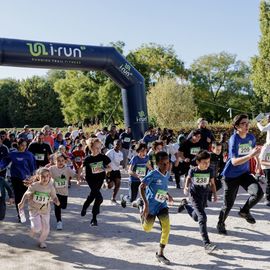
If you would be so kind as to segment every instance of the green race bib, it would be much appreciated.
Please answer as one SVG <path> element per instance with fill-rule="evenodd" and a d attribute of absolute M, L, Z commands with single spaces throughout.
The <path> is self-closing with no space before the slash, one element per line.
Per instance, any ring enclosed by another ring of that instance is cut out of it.
<path fill-rule="evenodd" d="M 137 166 L 136 169 L 136 174 L 141 177 L 144 177 L 146 174 L 146 167 L 144 166 L 145 167 L 139 166 Z"/>
<path fill-rule="evenodd" d="M 92 163 L 90 165 L 91 169 L 93 174 L 97 174 L 103 172 L 104 172 L 103 163 L 101 160 L 100 162 Z"/>
<path fill-rule="evenodd" d="M 209 183 L 210 178 L 210 174 L 208 173 L 194 173 L 193 182 L 196 185 L 208 185 Z"/>
<path fill-rule="evenodd" d="M 251 145 L 247 143 L 248 144 L 239 144 L 238 155 L 241 156 L 248 155 L 252 149 L 252 146 Z"/>
<path fill-rule="evenodd" d="M 167 197 L 167 191 L 163 190 L 161 190 L 159 189 L 156 194 L 155 196 L 155 200 L 161 203 L 165 202 Z"/>
<path fill-rule="evenodd" d="M 200 149 L 200 147 L 194 147 L 190 149 L 190 154 L 193 155 L 197 155 L 199 153 Z"/>
<path fill-rule="evenodd" d="M 55 187 L 58 188 L 63 188 L 67 187 L 67 182 L 66 178 L 56 178 L 55 180 L 54 178 Z"/>
<path fill-rule="evenodd" d="M 33 200 L 35 203 L 42 204 L 47 204 L 49 202 L 50 196 L 48 192 L 41 192 L 35 191 L 34 194 Z"/>

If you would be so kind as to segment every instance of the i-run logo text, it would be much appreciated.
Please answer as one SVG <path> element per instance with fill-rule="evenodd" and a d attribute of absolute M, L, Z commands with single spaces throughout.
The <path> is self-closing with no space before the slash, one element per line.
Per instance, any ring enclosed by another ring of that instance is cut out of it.
<path fill-rule="evenodd" d="M 56 56 L 60 57 L 64 56 L 68 57 L 81 58 L 82 56 L 82 51 L 86 49 L 83 45 L 79 48 L 64 47 L 64 46 L 55 47 L 55 45 L 51 44 L 50 43 L 49 48 L 46 48 L 45 44 L 37 42 L 38 43 L 26 43 L 27 47 L 28 46 L 30 54 L 34 57 L 43 56 Z"/>

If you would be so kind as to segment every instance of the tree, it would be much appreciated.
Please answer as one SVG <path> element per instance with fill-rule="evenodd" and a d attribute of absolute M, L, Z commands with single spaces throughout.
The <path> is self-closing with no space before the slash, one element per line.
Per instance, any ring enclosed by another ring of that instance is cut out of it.
<path fill-rule="evenodd" d="M 34 77 L 24 80 L 22 80 L 20 84 L 19 91 L 21 95 L 21 108 L 24 112 L 23 114 L 24 122 L 35 127 L 40 127 L 46 124 L 53 126 L 63 126 L 63 116 L 60 110 L 60 103 L 58 99 L 58 95 L 54 91 L 52 86 L 49 81 L 44 78 L 36 76 L 32 76 Z M 17 117 L 22 118 L 18 115 Z"/>
<path fill-rule="evenodd" d="M 258 98 L 258 103 L 261 111 L 269 111 L 270 109 L 270 49 L 270 3 L 266 1 L 261 1 L 260 6 L 260 24 L 261 36 L 258 47 L 259 51 L 259 56 L 254 56 L 251 60 L 252 68 L 252 72 L 251 79 L 253 83 L 254 91 Z"/>
<path fill-rule="evenodd" d="M 86 73 L 79 71 L 66 71 L 66 78 L 64 79 L 57 80 L 55 84 L 55 89 L 59 95 L 61 102 L 65 123 L 76 123 L 88 121 L 93 117 L 97 116 L 98 110 L 98 85 L 92 80 L 90 80 Z"/>
<path fill-rule="evenodd" d="M 15 110 L 9 110 L 13 107 L 11 107 L 12 101 L 16 101 L 16 95 L 18 91 L 19 86 L 19 82 L 15 80 L 11 79 L 5 79 L 0 81 L 0 93 L 1 97 L 0 102 L 0 127 L 11 127 L 13 126 L 12 121 L 12 116 L 11 116 L 14 111 Z"/>
<path fill-rule="evenodd" d="M 242 61 L 236 60 L 236 56 L 225 52 L 222 52 L 218 54 L 212 54 L 203 56 L 194 61 L 191 66 L 189 78 L 194 88 L 194 96 L 196 104 L 198 105 L 199 113 L 210 120 L 220 121 L 229 118 L 227 111 L 227 109 L 233 106 L 235 112 L 250 112 L 253 110 L 254 100 L 254 95 L 250 79 L 250 68 Z"/>
<path fill-rule="evenodd" d="M 195 114 L 197 109 L 193 99 L 193 90 L 191 86 L 186 84 L 182 84 L 174 78 L 165 77 L 161 77 L 156 84 L 156 85 L 150 88 L 147 98 L 149 117 L 154 119 L 158 125 L 162 128 L 166 127 L 173 128 L 178 128 L 181 121 L 189 121 L 194 120 Z"/>
<path fill-rule="evenodd" d="M 184 63 L 177 56 L 172 46 L 163 46 L 153 43 L 149 44 L 144 44 L 136 50 L 130 52 L 127 56 L 127 60 L 144 76 L 145 80 L 146 88 L 148 89 L 150 84 L 151 85 L 156 82 L 161 76 L 176 77 L 186 77 L 186 72 L 184 68 Z"/>

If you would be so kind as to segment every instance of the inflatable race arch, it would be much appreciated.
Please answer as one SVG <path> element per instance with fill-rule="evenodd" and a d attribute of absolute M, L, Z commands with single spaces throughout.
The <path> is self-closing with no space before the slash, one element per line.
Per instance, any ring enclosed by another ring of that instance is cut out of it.
<path fill-rule="evenodd" d="M 40 68 L 57 69 L 90 70 L 101 71 L 108 75 L 121 89 L 124 114 L 125 125 L 131 127 L 135 139 L 141 139 L 148 126 L 148 119 L 144 80 L 143 76 L 113 47 L 91 46 L 45 42 L 0 38 L 0 65 L 4 65 L 18 67 L 29 67 Z"/>

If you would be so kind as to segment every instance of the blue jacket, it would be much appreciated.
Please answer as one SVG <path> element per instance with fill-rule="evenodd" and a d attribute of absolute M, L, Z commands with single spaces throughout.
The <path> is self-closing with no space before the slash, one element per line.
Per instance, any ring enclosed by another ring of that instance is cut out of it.
<path fill-rule="evenodd" d="M 15 177 L 24 180 L 33 174 L 36 168 L 36 163 L 34 155 L 31 152 L 27 151 L 23 152 L 16 151 L 12 152 L 11 152 L 5 157 L 3 159 L 0 163 L 0 170 L 2 170 L 6 168 L 9 164 L 11 161 L 11 166 L 10 171 L 11 177 Z"/>

